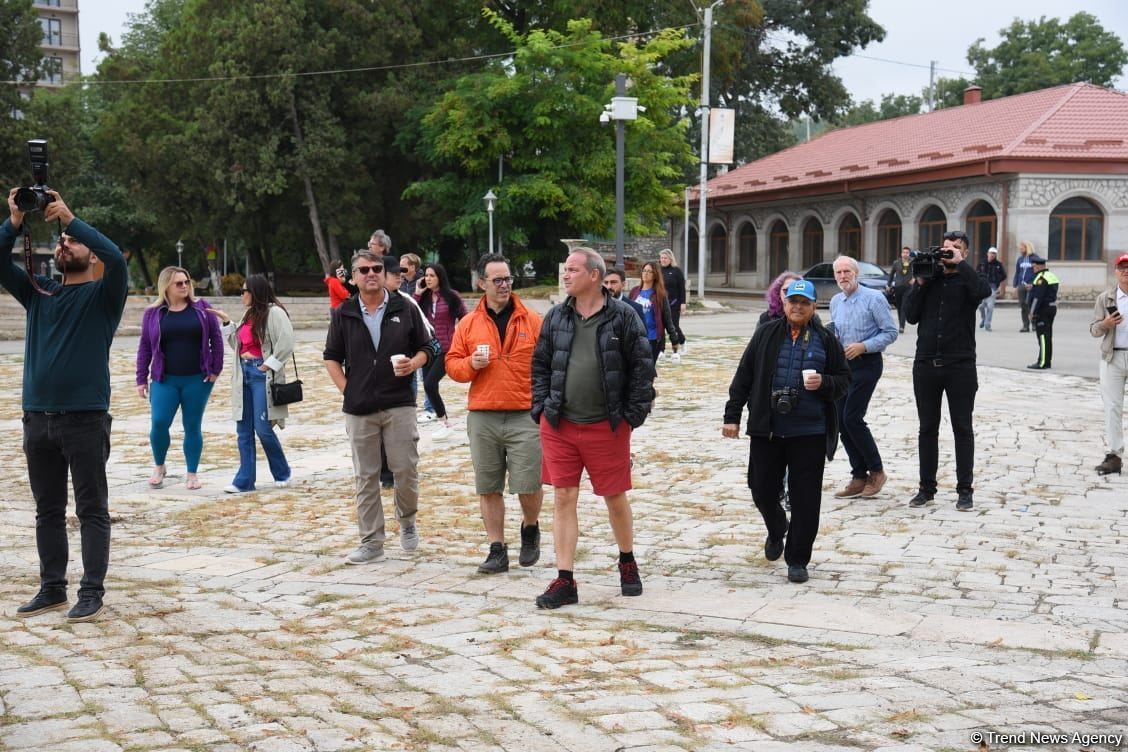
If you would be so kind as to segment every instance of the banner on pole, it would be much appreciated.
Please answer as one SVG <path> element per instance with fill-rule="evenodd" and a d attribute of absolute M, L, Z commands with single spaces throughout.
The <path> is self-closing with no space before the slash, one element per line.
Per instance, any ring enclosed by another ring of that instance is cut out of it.
<path fill-rule="evenodd" d="M 708 162 L 715 164 L 731 164 L 734 159 L 735 110 L 730 109 L 714 108 L 709 111 L 709 141 Z"/>

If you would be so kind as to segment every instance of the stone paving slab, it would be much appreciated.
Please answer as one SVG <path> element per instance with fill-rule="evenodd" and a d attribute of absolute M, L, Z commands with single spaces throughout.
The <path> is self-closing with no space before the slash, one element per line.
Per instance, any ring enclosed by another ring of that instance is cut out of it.
<path fill-rule="evenodd" d="M 1115 735 L 1128 729 L 1128 619 L 1123 584 L 1128 571 L 1128 484 L 1119 476 L 1098 479 L 1100 405 L 1095 383 L 1078 377 L 979 368 L 976 510 L 956 513 L 950 429 L 942 427 L 940 486 L 935 504 L 909 510 L 916 469 L 910 362 L 891 355 L 868 415 L 891 479 L 878 499 L 839 500 L 830 495 L 849 475 L 843 453 L 826 467 L 822 524 L 806 586 L 789 584 L 782 564 L 762 560 L 763 527 L 745 486 L 747 440 L 723 441 L 718 432 L 726 388 L 745 342 L 736 338 L 696 338 L 681 366 L 660 365 L 656 411 L 633 438 L 635 531 L 646 592 L 636 599 L 619 596 L 612 539 L 601 499 L 581 493 L 580 604 L 554 612 L 537 611 L 531 602 L 553 576 L 551 493 L 542 518 L 544 549 L 536 566 L 490 577 L 475 574 L 485 548 L 465 434 L 465 386 L 442 382 L 457 430 L 442 443 L 421 426 L 421 548 L 403 552 L 391 522 L 385 562 L 355 568 L 343 563 L 356 537 L 351 472 L 337 395 L 316 369 L 320 344 L 303 340 L 297 358 L 310 366 L 306 398 L 280 436 L 296 473 L 292 487 L 225 496 L 236 455 L 227 381 L 218 382 L 205 422 L 204 490 L 185 490 L 175 426 L 167 488 L 149 491 L 148 412 L 132 388 L 132 351 L 113 349 L 114 447 L 109 467 L 115 539 L 104 616 L 94 623 L 67 625 L 59 611 L 22 621 L 12 613 L 36 588 L 34 521 L 18 439 L 20 357 L 0 354 L 0 423 L 9 439 L 0 449 L 0 588 L 0 748 L 67 750 L 767 750 L 972 750 L 974 732 L 1064 731 Z M 72 518 L 72 549 L 77 559 L 79 530 Z M 1106 738 L 1085 749 L 1115 749 Z"/>

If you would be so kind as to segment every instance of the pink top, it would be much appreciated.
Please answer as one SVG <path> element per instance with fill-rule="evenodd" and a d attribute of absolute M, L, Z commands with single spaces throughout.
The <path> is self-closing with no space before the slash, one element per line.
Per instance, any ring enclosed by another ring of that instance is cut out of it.
<path fill-rule="evenodd" d="M 259 358 L 263 358 L 263 353 L 261 347 L 261 342 L 257 341 L 254 337 L 250 323 L 245 323 L 239 327 L 237 332 L 240 344 L 240 356 L 251 356 Z"/>

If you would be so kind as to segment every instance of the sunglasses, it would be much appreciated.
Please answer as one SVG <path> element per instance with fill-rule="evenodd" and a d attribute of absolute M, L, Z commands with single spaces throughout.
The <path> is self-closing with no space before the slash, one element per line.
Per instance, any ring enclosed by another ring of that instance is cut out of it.
<path fill-rule="evenodd" d="M 507 286 L 511 286 L 515 278 L 511 277 L 500 277 L 489 279 L 487 281 L 498 287 Z"/>
<path fill-rule="evenodd" d="M 186 280 L 180 280 L 172 282 L 172 284 L 178 287 L 181 287 L 186 286 L 190 283 Z"/>
<path fill-rule="evenodd" d="M 249 293 L 250 291 L 246 288 L 242 288 L 241 291 L 241 293 Z"/>
<path fill-rule="evenodd" d="M 354 272 L 365 276 L 371 273 L 375 273 L 378 274 L 384 272 L 384 267 L 381 265 L 368 266 L 364 265 L 359 265 L 354 268 Z"/>

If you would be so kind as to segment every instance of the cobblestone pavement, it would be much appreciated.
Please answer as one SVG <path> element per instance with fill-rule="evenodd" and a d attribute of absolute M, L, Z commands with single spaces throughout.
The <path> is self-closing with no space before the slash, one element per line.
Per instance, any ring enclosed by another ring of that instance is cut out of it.
<path fill-rule="evenodd" d="M 442 383 L 458 430 L 438 443 L 421 429 L 421 549 L 402 552 L 392 522 L 386 561 L 359 568 L 343 564 L 356 539 L 350 467 L 337 396 L 321 370 L 319 344 L 303 341 L 298 352 L 308 395 L 281 436 L 295 473 L 292 487 L 225 497 L 236 455 L 226 379 L 218 384 L 207 416 L 202 491 L 185 491 L 176 434 L 166 489 L 149 492 L 148 412 L 132 387 L 132 351 L 114 349 L 114 446 L 110 472 L 114 540 L 105 614 L 93 623 L 69 625 L 58 611 L 21 621 L 12 614 L 37 588 L 33 514 L 19 442 L 20 356 L 0 355 L 0 474 L 0 747 L 16 750 L 538 750 L 948 750 L 1054 747 L 1046 734 L 1079 734 L 1059 749 L 1115 749 L 1128 729 L 1127 480 L 1096 477 L 1102 421 L 1096 384 L 1078 377 L 980 368 L 976 508 L 956 513 L 950 430 L 941 431 L 941 494 L 924 510 L 907 508 L 917 472 L 909 360 L 889 356 L 870 414 L 891 479 L 878 499 L 839 501 L 830 495 L 849 475 L 843 455 L 828 466 L 820 532 L 807 585 L 788 584 L 783 564 L 762 557 L 764 531 L 744 483 L 747 441 L 720 439 L 721 407 L 744 340 L 697 338 L 681 366 L 661 365 L 657 409 L 634 439 L 636 549 L 646 590 L 638 599 L 618 595 L 613 542 L 601 500 L 582 492 L 578 606 L 539 612 L 532 602 L 553 576 L 551 493 L 542 520 L 546 546 L 537 566 L 490 577 L 474 573 L 486 552 L 465 437 L 465 387 Z M 510 545 L 517 544 L 515 502 L 509 516 Z"/>

